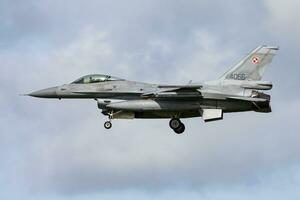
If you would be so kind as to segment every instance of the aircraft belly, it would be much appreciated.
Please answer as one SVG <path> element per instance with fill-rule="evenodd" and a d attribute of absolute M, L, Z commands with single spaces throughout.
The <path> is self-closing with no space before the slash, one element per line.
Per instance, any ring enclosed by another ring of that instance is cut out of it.
<path fill-rule="evenodd" d="M 221 109 L 225 112 L 238 112 L 254 110 L 253 104 L 251 102 L 235 100 L 211 100 L 207 99 L 199 101 L 161 101 L 146 99 L 148 100 L 131 100 L 108 104 L 107 108 L 115 110 L 132 111 L 136 112 L 151 111 L 162 111 L 181 112 L 194 110 L 198 112 L 202 109 Z"/>
<path fill-rule="evenodd" d="M 107 105 L 108 108 L 113 109 L 119 110 L 136 111 L 175 111 L 194 110 L 198 110 L 200 107 L 199 102 L 195 101 L 190 102 L 182 101 L 161 101 L 148 99 L 146 100 L 133 100 L 114 103 Z"/>
<path fill-rule="evenodd" d="M 254 110 L 253 105 L 252 103 L 248 101 L 230 100 L 226 100 L 222 101 L 218 101 L 217 104 L 216 108 L 222 109 L 224 113 L 225 112 L 239 112 L 250 111 Z"/>
<path fill-rule="evenodd" d="M 165 118 L 171 118 L 179 114 L 177 113 L 179 112 L 165 111 L 146 111 L 142 112 L 134 112 L 135 118 L 140 119 L 144 119 L 149 118 L 147 119 Z M 188 110 L 190 111 L 186 111 L 180 112 L 180 116 L 178 117 L 183 118 L 199 117 L 201 116 L 199 111 L 197 110 Z"/>
<path fill-rule="evenodd" d="M 201 117 L 202 115 L 201 110 L 206 109 L 220 109 L 223 113 L 238 112 L 252 111 L 261 112 L 270 112 L 270 107 L 269 105 L 264 107 L 260 105 L 257 105 L 264 108 L 260 110 L 252 103 L 248 101 L 232 100 L 220 100 L 202 99 L 204 100 L 188 102 L 184 101 L 165 101 L 143 100 L 131 100 L 132 104 L 124 104 L 118 109 L 131 111 L 134 115 L 134 118 L 170 118 L 178 115 L 182 118 Z M 265 107 L 269 107 L 266 110 Z"/>

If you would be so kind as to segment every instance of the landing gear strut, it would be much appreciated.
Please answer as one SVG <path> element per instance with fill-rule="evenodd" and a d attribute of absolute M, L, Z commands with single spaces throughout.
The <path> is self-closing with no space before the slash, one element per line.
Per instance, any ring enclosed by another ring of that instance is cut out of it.
<path fill-rule="evenodd" d="M 179 120 L 181 119 L 176 118 L 172 118 L 169 123 L 170 128 L 172 128 L 173 129 L 175 133 L 180 134 L 184 132 L 185 130 L 185 125 Z"/>
<path fill-rule="evenodd" d="M 111 120 L 113 119 L 113 111 L 106 111 L 105 114 L 108 115 L 109 121 L 107 121 L 104 123 L 104 127 L 107 129 L 110 129 L 112 126 Z"/>

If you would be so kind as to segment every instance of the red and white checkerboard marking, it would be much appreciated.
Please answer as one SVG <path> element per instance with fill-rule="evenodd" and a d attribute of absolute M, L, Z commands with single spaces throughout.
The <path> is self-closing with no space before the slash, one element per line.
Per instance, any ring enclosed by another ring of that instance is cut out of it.
<path fill-rule="evenodd" d="M 254 64 L 258 64 L 259 62 L 259 58 L 257 57 L 253 57 L 252 60 L 253 65 Z"/>

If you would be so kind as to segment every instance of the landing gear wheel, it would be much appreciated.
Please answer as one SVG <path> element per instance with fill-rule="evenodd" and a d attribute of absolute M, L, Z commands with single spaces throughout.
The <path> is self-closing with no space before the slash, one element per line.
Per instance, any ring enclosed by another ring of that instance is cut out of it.
<path fill-rule="evenodd" d="M 181 124 L 181 121 L 177 118 L 172 118 L 169 123 L 169 125 L 173 130 L 174 128 L 174 130 L 179 128 Z"/>
<path fill-rule="evenodd" d="M 185 126 L 182 122 L 179 127 L 176 129 L 174 129 L 174 132 L 178 134 L 182 134 L 185 130 Z"/>
<path fill-rule="evenodd" d="M 110 129 L 112 127 L 112 123 L 110 121 L 106 121 L 104 124 L 104 126 L 106 129 Z"/>

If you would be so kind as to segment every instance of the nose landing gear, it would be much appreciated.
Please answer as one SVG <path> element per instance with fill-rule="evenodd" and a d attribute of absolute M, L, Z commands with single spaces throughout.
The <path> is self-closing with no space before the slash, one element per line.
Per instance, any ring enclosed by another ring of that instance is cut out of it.
<path fill-rule="evenodd" d="M 113 111 L 104 111 L 101 113 L 105 112 L 105 115 L 108 115 L 109 121 L 107 121 L 104 123 L 104 127 L 107 129 L 108 129 L 112 128 L 112 124 L 111 121 L 113 118 Z"/>
<path fill-rule="evenodd" d="M 185 130 L 185 125 L 179 120 L 181 119 L 176 118 L 172 118 L 169 123 L 170 128 L 172 128 L 173 129 L 175 133 L 180 134 L 182 134 Z"/>
<path fill-rule="evenodd" d="M 111 121 L 107 121 L 104 123 L 104 127 L 107 129 L 109 129 L 113 126 L 112 125 Z"/>

